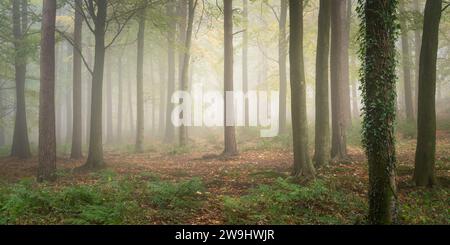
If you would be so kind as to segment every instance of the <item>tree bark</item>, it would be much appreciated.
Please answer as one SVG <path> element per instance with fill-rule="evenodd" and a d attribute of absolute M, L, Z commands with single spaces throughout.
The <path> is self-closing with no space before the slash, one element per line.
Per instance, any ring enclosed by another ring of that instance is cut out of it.
<path fill-rule="evenodd" d="M 171 115 L 174 107 L 171 101 L 171 97 L 174 92 L 175 88 L 175 40 L 176 24 L 174 10 L 174 0 L 169 0 L 167 4 L 167 16 L 169 16 L 168 31 L 167 30 L 168 52 L 168 82 L 166 102 L 166 114 L 165 136 L 164 143 L 173 143 L 175 134 L 174 126 L 171 121 Z"/>
<path fill-rule="evenodd" d="M 345 50 L 346 44 L 346 39 L 345 35 L 346 31 L 346 1 L 332 1 L 331 22 L 331 39 L 330 62 L 331 94 L 332 126 L 332 136 L 331 157 L 337 161 L 341 161 L 347 157 L 346 136 L 346 100 L 344 99 L 346 92 L 346 76 L 345 72 L 346 68 L 345 61 L 348 57 Z"/>
<path fill-rule="evenodd" d="M 102 120 L 103 77 L 104 73 L 105 51 L 105 34 L 107 10 L 107 0 L 99 0 L 97 3 L 97 12 L 95 22 L 95 50 L 94 65 L 92 83 L 91 113 L 90 140 L 88 158 L 85 167 L 92 169 L 99 168 L 104 165 L 103 153 Z"/>
<path fill-rule="evenodd" d="M 410 122 L 414 120 L 414 114 L 413 101 L 412 90 L 411 67 L 412 67 L 411 62 L 410 49 L 408 37 L 408 31 L 406 22 L 405 18 L 400 18 L 400 19 L 402 50 L 403 75 L 404 88 L 405 110 L 406 115 L 406 119 Z M 403 1 L 400 1 L 400 12 L 403 13 L 405 12 Z"/>
<path fill-rule="evenodd" d="M 316 167 L 324 166 L 328 164 L 330 156 L 330 130 L 329 107 L 329 59 L 330 47 L 331 3 L 329 0 L 321 0 L 320 3 L 319 17 L 317 46 L 316 67 L 316 107 L 315 142 L 315 154 L 314 158 Z"/>
<path fill-rule="evenodd" d="M 234 91 L 233 84 L 233 10 L 232 1 L 223 0 L 224 8 L 224 99 L 225 97 L 224 104 L 224 149 L 223 154 L 228 156 L 237 155 L 238 153 L 235 135 L 235 127 L 227 125 L 227 121 L 234 121 L 234 115 L 233 111 L 234 107 L 234 103 L 233 99 L 229 102 L 226 95 L 227 91 Z M 230 108 L 229 112 L 226 108 Z"/>
<path fill-rule="evenodd" d="M 27 10 L 27 0 L 21 1 L 12 1 L 13 5 L 13 31 L 15 55 L 14 59 L 16 90 L 16 107 L 15 122 L 11 152 L 11 156 L 25 159 L 31 157 L 28 134 L 25 95 L 25 87 L 27 67 L 27 57 L 24 45 L 25 45 L 26 28 L 23 28 L 28 26 L 26 8 Z"/>
<path fill-rule="evenodd" d="M 362 49 L 364 53 L 361 58 L 363 60 L 362 90 L 364 101 L 363 141 L 367 156 L 369 167 L 369 223 L 374 224 L 391 224 L 397 221 L 397 209 L 395 172 L 396 164 L 395 139 L 394 128 L 395 123 L 396 77 L 396 37 L 397 1 L 384 0 L 362 1 L 359 15 L 362 19 L 363 33 Z"/>
<path fill-rule="evenodd" d="M 73 49 L 73 121 L 71 157 L 73 159 L 78 159 L 82 157 L 82 79 L 81 81 L 82 73 L 82 65 L 81 56 L 75 47 Z M 76 0 L 75 3 L 76 9 L 75 13 L 74 34 L 74 45 L 80 50 L 82 50 L 82 24 L 83 22 L 81 12 L 82 3 L 81 0 Z"/>
<path fill-rule="evenodd" d="M 39 125 L 39 161 L 37 177 L 37 182 L 48 181 L 56 181 L 56 142 L 55 119 L 55 34 L 56 12 L 56 0 L 43 0 L 43 8 L 41 45 L 40 72 L 41 76 L 40 85 Z"/>
<path fill-rule="evenodd" d="M 290 58 L 291 102 L 293 138 L 293 146 L 294 158 L 293 175 L 298 176 L 303 175 L 307 177 L 314 177 L 315 171 L 310 159 L 308 152 L 307 120 L 306 99 L 306 84 L 304 70 L 303 45 L 303 1 L 293 0 L 289 0 L 290 20 L 290 46 L 289 50 Z"/>
<path fill-rule="evenodd" d="M 427 0 L 425 8 L 425 12 L 420 60 L 418 106 L 418 122 L 417 120 L 418 135 L 415 161 L 414 180 L 417 186 L 426 186 L 431 187 L 436 184 L 435 169 L 436 135 L 436 71 L 437 57 L 439 38 L 439 28 L 441 16 L 442 0 Z"/>
<path fill-rule="evenodd" d="M 184 51 L 185 49 L 183 60 L 183 65 L 181 71 L 181 80 L 180 87 L 181 91 L 188 91 L 189 67 L 190 69 L 191 48 L 193 25 L 195 14 L 195 10 L 197 2 L 194 3 L 194 0 L 188 0 L 188 20 L 186 33 L 185 38 Z M 179 141 L 181 146 L 185 146 L 187 143 L 187 130 L 185 126 L 181 124 L 179 136 Z"/>
<path fill-rule="evenodd" d="M 281 5 L 279 25 L 279 77 L 280 81 L 279 114 L 279 131 L 281 134 L 285 134 L 287 129 L 286 128 L 286 113 L 287 83 L 287 64 L 286 66 L 287 58 L 287 47 L 288 45 L 286 33 L 286 29 L 288 6 L 287 0 L 281 0 Z"/>
<path fill-rule="evenodd" d="M 138 39 L 137 50 L 137 87 L 136 85 L 137 91 L 137 110 L 136 133 L 136 137 L 135 152 L 143 152 L 144 124 L 144 109 L 143 73 L 144 52 L 145 32 L 145 13 L 143 9 L 139 16 L 139 25 L 138 34 L 137 41 Z"/>

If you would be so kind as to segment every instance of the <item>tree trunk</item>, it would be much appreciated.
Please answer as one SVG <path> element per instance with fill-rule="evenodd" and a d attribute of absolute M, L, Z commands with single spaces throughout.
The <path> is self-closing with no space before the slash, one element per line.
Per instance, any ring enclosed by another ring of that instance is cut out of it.
<path fill-rule="evenodd" d="M 415 32 L 414 30 L 415 36 L 415 87 L 415 92 L 414 107 L 415 111 L 418 111 L 418 101 L 419 81 L 419 71 L 420 55 L 422 43 L 422 31 L 420 28 L 416 28 Z M 422 15 L 422 10 L 419 3 L 419 0 L 414 0 L 413 5 L 414 3 L 414 11 L 415 9 L 417 15 Z M 420 18 L 415 20 L 415 21 L 419 22 L 423 22 L 421 18 Z"/>
<path fill-rule="evenodd" d="M 27 13 L 23 11 L 27 9 L 27 0 L 21 1 L 12 1 L 13 5 L 13 33 L 14 37 L 15 59 L 14 57 L 15 69 L 16 95 L 16 109 L 15 122 L 11 152 L 11 157 L 27 158 L 31 157 L 28 134 L 25 95 L 25 87 L 27 67 L 27 56 L 24 50 L 26 31 L 25 27 L 27 27 Z M 22 4 L 22 14 L 21 11 L 21 3 Z"/>
<path fill-rule="evenodd" d="M 347 39 L 345 35 L 346 31 L 346 1 L 332 1 L 331 20 L 331 39 L 330 62 L 331 94 L 332 126 L 332 136 L 331 157 L 337 161 L 341 161 L 347 157 L 346 138 L 346 101 L 344 98 L 346 95 L 346 68 L 345 61 L 348 57 L 347 52 L 344 47 Z"/>
<path fill-rule="evenodd" d="M 164 143 L 173 143 L 174 137 L 174 126 L 171 120 L 171 115 L 174 107 L 171 101 L 171 97 L 174 92 L 175 88 L 175 38 L 176 24 L 174 10 L 174 0 L 170 0 L 167 4 L 167 15 L 169 18 L 167 37 L 168 45 L 168 82 L 166 102 L 166 118 L 165 122 L 166 122 L 165 136 Z"/>
<path fill-rule="evenodd" d="M 122 54 L 119 55 L 117 66 L 118 65 L 117 69 L 118 71 L 118 102 L 117 107 L 118 105 L 118 109 L 117 134 L 117 142 L 122 143 L 122 133 L 123 113 L 123 89 L 122 72 L 122 68 L 123 64 L 122 59 Z"/>
<path fill-rule="evenodd" d="M 185 50 L 183 60 L 183 66 L 181 70 L 181 81 L 180 88 L 183 92 L 188 90 L 188 84 L 189 74 L 191 45 L 192 39 L 193 25 L 195 14 L 196 2 L 194 5 L 194 0 L 189 0 L 188 5 L 189 12 L 188 17 L 188 21 L 185 39 L 184 50 Z M 185 126 L 181 124 L 179 137 L 180 145 L 183 146 L 187 144 L 187 130 Z"/>
<path fill-rule="evenodd" d="M 369 223 L 374 224 L 391 224 L 396 222 L 397 216 L 396 184 L 395 177 L 396 160 L 394 127 L 395 123 L 396 77 L 396 37 L 395 33 L 396 27 L 397 2 L 388 0 L 362 1 L 359 15 L 362 21 L 362 47 L 363 53 L 361 59 L 363 61 L 361 82 L 362 86 L 362 95 L 364 99 L 363 140 L 367 156 L 369 167 Z"/>
<path fill-rule="evenodd" d="M 306 84 L 304 70 L 303 45 L 303 1 L 293 0 L 289 0 L 290 20 L 290 45 L 289 52 L 290 56 L 291 96 L 291 108 L 292 118 L 294 162 L 293 171 L 293 176 L 298 176 L 303 175 L 307 177 L 314 177 L 315 171 L 310 159 L 308 152 L 307 120 L 306 101 Z"/>
<path fill-rule="evenodd" d="M 139 18 L 139 27 L 137 41 L 138 39 L 137 50 L 137 77 L 136 82 L 137 80 L 137 106 L 136 137 L 135 152 L 143 152 L 144 124 L 144 109 L 143 73 L 144 52 L 145 30 L 145 10 L 141 10 Z"/>
<path fill-rule="evenodd" d="M 159 72 L 158 70 L 159 76 L 159 90 L 160 88 L 159 95 L 159 118 L 158 116 L 159 121 L 158 126 L 161 138 L 165 137 L 164 131 L 165 133 L 165 111 L 166 91 L 167 91 L 164 80 L 165 81 L 167 81 L 165 77 L 165 69 L 163 60 L 160 56 L 159 65 Z"/>
<path fill-rule="evenodd" d="M 248 27 L 249 29 L 248 22 L 249 24 L 248 13 L 249 10 L 248 5 L 248 0 L 243 0 L 243 25 L 244 33 L 243 31 L 242 58 L 242 83 L 243 93 L 246 94 L 248 93 L 248 48 L 249 32 Z M 245 99 L 244 105 L 245 115 L 245 127 L 249 126 L 249 104 L 248 99 Z"/>
<path fill-rule="evenodd" d="M 329 102 L 329 63 L 330 41 L 330 36 L 331 2 L 328 0 L 321 0 L 320 3 L 319 17 L 317 46 L 316 67 L 316 107 L 315 142 L 315 154 L 314 158 L 316 167 L 327 165 L 329 161 L 330 153 L 330 135 Z"/>
<path fill-rule="evenodd" d="M 134 115 L 134 111 L 132 98 L 133 98 L 132 80 L 130 79 L 130 75 L 128 77 L 128 89 L 127 93 L 128 97 L 128 102 L 129 120 L 129 129 L 132 135 L 134 135 L 136 131 L 135 132 L 134 122 L 135 124 Z M 132 73 L 127 73 L 130 74 L 131 74 Z"/>
<path fill-rule="evenodd" d="M 435 104 L 436 88 L 436 69 L 439 35 L 439 28 L 441 16 L 442 0 L 427 0 L 425 8 L 425 12 L 420 60 L 418 106 L 418 122 L 417 120 L 418 135 L 415 161 L 414 180 L 417 186 L 427 186 L 431 187 L 436 184 L 435 169 L 436 135 L 436 108 Z"/>
<path fill-rule="evenodd" d="M 78 159 L 82 157 L 82 79 L 81 81 L 82 73 L 82 65 L 81 56 L 77 49 L 82 50 L 82 21 L 83 23 L 81 12 L 82 3 L 81 0 L 75 0 L 76 9 L 75 13 L 74 34 L 74 43 L 75 47 L 73 49 L 73 121 L 71 157 L 73 159 Z"/>
<path fill-rule="evenodd" d="M 235 127 L 227 125 L 227 121 L 230 122 L 234 122 L 234 103 L 233 98 L 230 102 L 226 95 L 227 91 L 234 92 L 233 83 L 233 10 L 232 1 L 223 0 L 224 8 L 224 99 L 225 97 L 224 104 L 224 150 L 223 155 L 234 155 L 238 154 L 236 141 L 235 136 Z M 228 107 L 231 110 L 227 110 Z"/>
<path fill-rule="evenodd" d="M 287 87 L 287 69 L 286 65 L 287 59 L 287 47 L 288 45 L 286 37 L 286 31 L 287 13 L 288 5 L 287 0 L 281 0 L 281 5 L 279 25 L 279 72 L 280 86 L 279 109 L 279 131 L 282 135 L 286 133 L 286 109 Z"/>
<path fill-rule="evenodd" d="M 106 87 L 106 143 L 111 145 L 114 141 L 113 130 L 113 117 L 112 86 L 112 77 L 111 62 L 112 58 L 111 55 L 107 55 L 106 62 L 106 81 L 105 79 Z"/>
<path fill-rule="evenodd" d="M 92 83 L 91 112 L 90 140 L 88 158 L 85 167 L 93 169 L 101 167 L 104 165 L 103 155 L 102 128 L 102 116 L 103 80 L 105 56 L 105 34 L 107 10 L 107 1 L 102 0 L 98 1 L 96 18 L 95 23 L 95 53 L 93 74 Z"/>
<path fill-rule="evenodd" d="M 56 142 L 55 119 L 55 39 L 56 7 L 56 0 L 43 0 L 43 10 L 41 38 L 40 79 L 40 93 L 39 116 L 39 161 L 37 177 L 37 182 L 50 181 L 56 181 Z"/>
<path fill-rule="evenodd" d="M 410 61 L 411 59 L 410 53 L 410 49 L 408 37 L 408 29 L 406 22 L 406 20 L 403 16 L 400 20 L 401 34 L 402 48 L 402 52 L 403 74 L 405 107 L 406 119 L 410 122 L 414 120 L 414 111 L 413 104 L 411 70 L 412 65 Z M 404 6 L 403 1 L 400 1 L 400 12 L 405 14 L 405 10 Z"/>
<path fill-rule="evenodd" d="M 345 19 L 345 30 L 343 38 L 343 45 L 341 48 L 343 56 L 342 58 L 343 78 L 343 106 L 346 129 L 350 128 L 352 125 L 351 107 L 350 92 L 350 84 L 349 61 L 349 56 L 350 38 L 351 18 L 352 4 L 351 6 L 352 0 L 345 0 L 346 10 L 341 14 L 345 14 L 346 18 Z"/>

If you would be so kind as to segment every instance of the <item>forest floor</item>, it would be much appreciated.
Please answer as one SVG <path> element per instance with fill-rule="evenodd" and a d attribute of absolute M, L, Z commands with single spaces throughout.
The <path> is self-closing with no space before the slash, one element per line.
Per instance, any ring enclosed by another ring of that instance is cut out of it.
<path fill-rule="evenodd" d="M 221 158 L 212 154 L 220 152 L 220 147 L 206 142 L 195 148 L 172 148 L 168 150 L 155 145 L 143 154 L 131 154 L 124 150 L 107 148 L 105 153 L 106 169 L 91 173 L 77 173 L 72 170 L 83 164 L 84 159 L 73 161 L 63 157 L 58 160 L 58 182 L 51 184 L 37 184 L 34 180 L 37 167 L 37 159 L 23 160 L 4 158 L 0 160 L 0 223 L 11 224 L 353 224 L 364 223 L 367 207 L 368 174 L 364 153 L 360 147 L 349 147 L 350 159 L 347 163 L 334 163 L 318 170 L 316 181 L 289 178 L 292 162 L 292 153 L 284 139 L 270 139 L 251 142 L 241 143 L 240 155 L 230 158 Z M 436 171 L 440 186 L 432 189 L 416 188 L 411 181 L 413 170 L 415 143 L 412 139 L 398 142 L 398 192 L 400 224 L 450 224 L 450 132 L 438 132 Z"/>

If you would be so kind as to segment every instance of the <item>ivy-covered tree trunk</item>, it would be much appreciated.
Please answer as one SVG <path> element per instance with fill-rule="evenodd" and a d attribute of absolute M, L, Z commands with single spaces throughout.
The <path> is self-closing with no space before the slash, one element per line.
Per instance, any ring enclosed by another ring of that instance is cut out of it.
<path fill-rule="evenodd" d="M 57 7 L 56 0 L 43 0 L 41 39 L 40 73 L 40 87 L 39 120 L 39 160 L 37 178 L 37 182 L 48 181 L 56 181 L 56 141 L 55 118 L 55 34 L 56 12 Z"/>
<path fill-rule="evenodd" d="M 289 0 L 290 22 L 290 46 L 289 50 L 290 58 L 291 109 L 292 117 L 294 163 L 293 170 L 293 176 L 299 176 L 314 177 L 315 172 L 308 153 L 308 138 L 307 134 L 308 130 L 306 104 L 306 84 L 304 70 L 303 47 L 303 1 L 293 0 Z"/>
<path fill-rule="evenodd" d="M 228 91 L 233 92 L 234 88 L 233 87 L 233 10 L 232 1 L 225 0 L 223 1 L 224 7 L 224 43 L 225 41 L 224 50 L 224 95 L 225 99 L 224 108 L 224 155 L 235 155 L 238 153 L 235 135 L 235 126 L 227 126 L 227 121 L 233 121 L 234 117 L 233 110 L 227 111 L 227 107 L 234 108 L 234 102 L 227 100 L 226 92 Z"/>
<path fill-rule="evenodd" d="M 405 109 L 406 117 L 407 121 L 412 122 L 414 119 L 413 96 L 412 95 L 412 85 L 411 70 L 412 66 L 410 52 L 410 47 L 408 37 L 408 29 L 405 17 L 401 17 L 400 20 L 401 33 L 402 51 L 403 74 L 404 90 Z M 404 1 L 402 0 L 400 3 L 400 12 L 405 14 Z"/>
<path fill-rule="evenodd" d="M 418 119 L 417 123 L 418 129 L 418 135 L 415 161 L 414 180 L 417 186 L 433 186 L 436 184 L 435 171 L 436 134 L 436 104 L 435 100 L 436 92 L 436 69 L 439 35 L 439 28 L 441 16 L 442 0 L 427 0 L 425 8 L 425 12 L 421 52 L 420 59 L 418 107 Z"/>
<path fill-rule="evenodd" d="M 363 142 L 368 160 L 369 170 L 369 223 L 374 224 L 391 224 L 396 222 L 397 216 L 396 183 L 395 177 L 396 160 L 394 127 L 396 111 L 395 107 L 396 97 L 396 52 L 395 45 L 397 37 L 397 0 L 360 0 L 358 9 L 361 20 L 361 49 L 362 71 L 361 84 L 364 107 L 363 120 Z"/>
<path fill-rule="evenodd" d="M 31 157 L 28 134 L 27 118 L 26 114 L 25 87 L 27 68 L 27 56 L 25 46 L 25 42 L 26 28 L 28 28 L 27 7 L 27 0 L 22 1 L 16 0 L 12 2 L 12 6 L 13 30 L 15 54 L 14 58 L 16 93 L 16 108 L 15 121 L 11 154 L 12 157 L 27 158 Z"/>
<path fill-rule="evenodd" d="M 143 152 L 144 126 L 144 103 L 143 72 L 144 54 L 145 32 L 145 12 L 142 10 L 139 14 L 139 23 L 137 39 L 138 40 L 137 49 L 137 79 L 136 77 L 137 85 L 136 89 L 137 97 L 137 108 L 136 135 L 135 152 Z"/>
<path fill-rule="evenodd" d="M 345 65 L 348 54 L 345 50 L 347 38 L 345 37 L 346 33 L 347 8 L 346 1 L 331 1 L 331 39 L 330 62 L 331 103 L 332 119 L 332 134 L 331 157 L 335 160 L 339 161 L 347 158 L 346 133 L 347 125 L 346 102 L 345 98 L 346 94 L 346 70 L 349 67 Z"/>
<path fill-rule="evenodd" d="M 82 50 L 81 44 L 82 40 L 82 28 L 83 18 L 80 11 L 82 6 L 81 0 L 76 0 L 75 3 L 76 9 L 75 13 L 74 28 L 74 37 L 73 60 L 73 113 L 72 136 L 71 159 L 78 159 L 82 157 L 82 79 L 82 62 L 80 53 L 78 52 Z"/>
<path fill-rule="evenodd" d="M 329 63 L 330 41 L 330 32 L 331 2 L 328 0 L 321 0 L 320 2 L 317 45 L 316 64 L 316 96 L 315 100 L 316 104 L 315 140 L 315 154 L 314 158 L 316 167 L 327 165 L 330 157 L 330 147 L 329 102 Z"/>
<path fill-rule="evenodd" d="M 287 59 L 288 45 L 286 31 L 287 15 L 288 9 L 288 5 L 287 0 L 281 0 L 281 5 L 279 25 L 279 73 L 280 85 L 279 108 L 279 132 L 282 134 L 286 133 L 286 114 L 287 84 L 287 64 L 286 66 Z"/>

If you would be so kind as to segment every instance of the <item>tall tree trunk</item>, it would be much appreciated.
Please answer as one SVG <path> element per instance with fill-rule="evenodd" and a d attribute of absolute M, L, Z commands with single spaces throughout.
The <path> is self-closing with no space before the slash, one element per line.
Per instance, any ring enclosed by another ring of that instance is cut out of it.
<path fill-rule="evenodd" d="M 139 17 L 139 27 L 137 41 L 138 39 L 137 50 L 137 80 L 136 78 L 137 84 L 137 106 L 136 137 L 135 152 L 143 152 L 144 124 L 144 109 L 143 73 L 144 52 L 145 30 L 145 10 L 141 11 Z"/>
<path fill-rule="evenodd" d="M 331 157 L 336 160 L 340 161 L 347 157 L 346 136 L 346 101 L 344 98 L 346 95 L 346 68 L 345 61 L 348 57 L 346 49 L 345 51 L 347 37 L 346 39 L 346 29 L 346 1 L 332 1 L 331 20 L 331 39 L 330 62 L 331 94 L 332 126 L 332 136 Z"/>
<path fill-rule="evenodd" d="M 330 37 L 331 3 L 329 0 L 321 0 L 320 3 L 318 31 L 316 66 L 316 107 L 315 142 L 315 165 L 318 167 L 323 166 L 328 164 L 330 155 L 330 135 L 329 102 L 329 64 L 330 42 Z"/>
<path fill-rule="evenodd" d="M 235 155 L 238 153 L 235 135 L 235 127 L 227 125 L 227 122 L 234 122 L 234 102 L 232 98 L 230 102 L 225 94 L 229 91 L 232 92 L 234 91 L 233 84 L 233 10 L 232 1 L 223 0 L 224 8 L 224 99 L 225 97 L 224 104 L 224 150 L 223 155 Z"/>
<path fill-rule="evenodd" d="M 128 82 L 128 89 L 127 93 L 128 101 L 129 121 L 129 129 L 132 135 L 134 135 L 136 131 L 135 130 L 134 122 L 135 123 L 134 115 L 133 100 L 132 102 L 133 94 L 132 83 L 132 79 L 130 79 L 130 75 L 131 73 L 129 71 Z"/>
<path fill-rule="evenodd" d="M 111 55 L 107 55 L 106 62 L 106 81 L 105 79 L 106 87 L 106 143 L 108 144 L 112 144 L 114 140 L 113 131 L 113 115 L 112 88 L 112 80 L 111 59 Z"/>
<path fill-rule="evenodd" d="M 293 171 L 293 175 L 298 176 L 303 175 L 307 177 L 314 177 L 315 171 L 308 153 L 307 119 L 306 100 L 306 84 L 304 70 L 303 45 L 303 1 L 293 0 L 289 0 L 290 20 L 290 45 L 289 52 L 290 56 L 291 96 L 291 108 L 292 118 L 294 162 Z"/>
<path fill-rule="evenodd" d="M 95 23 L 95 53 L 93 74 L 92 83 L 91 113 L 90 140 L 88 158 L 85 167 L 93 169 L 101 167 L 104 165 L 103 153 L 102 120 L 103 77 L 104 73 L 105 51 L 105 34 L 107 10 L 107 1 L 103 0 L 98 1 L 96 18 Z"/>
<path fill-rule="evenodd" d="M 56 181 L 56 142 L 55 119 L 55 34 L 56 12 L 56 0 L 43 0 L 43 8 L 41 45 L 40 72 L 41 76 L 40 81 L 40 93 L 39 116 L 39 161 L 37 177 L 37 182 L 48 181 Z"/>
<path fill-rule="evenodd" d="M 418 111 L 418 99 L 419 83 L 420 57 L 422 42 L 422 31 L 420 28 L 416 28 L 415 32 L 414 30 L 415 36 L 415 86 L 415 90 L 414 107 L 415 111 Z M 418 0 L 414 0 L 413 5 L 414 3 L 414 9 L 418 17 L 419 14 L 422 15 L 422 10 Z M 422 18 L 419 18 L 414 21 L 418 22 L 422 22 Z"/>
<path fill-rule="evenodd" d="M 397 1 L 385 0 L 360 1 L 359 15 L 362 22 L 362 55 L 361 60 L 363 60 L 361 83 L 364 106 L 363 139 L 369 166 L 369 223 L 374 224 L 391 224 L 396 222 L 397 216 L 396 184 L 395 177 L 396 160 L 394 127 L 395 123 L 396 77 L 396 29 Z"/>
<path fill-rule="evenodd" d="M 417 120 L 418 135 L 415 161 L 414 180 L 417 186 L 433 186 L 436 184 L 435 171 L 436 134 L 436 103 L 435 99 L 436 93 L 436 69 L 439 35 L 439 28 L 441 16 L 442 0 L 427 0 L 425 8 L 425 13 L 423 30 L 422 45 L 420 59 L 418 106 L 418 122 Z"/>
<path fill-rule="evenodd" d="M 86 144 L 88 145 L 90 141 L 90 130 L 91 114 L 91 110 L 90 112 L 92 101 L 91 103 L 92 91 L 92 75 L 91 73 L 87 71 L 86 74 L 86 103 L 86 112 L 85 119 L 86 117 L 85 124 L 85 136 Z M 86 56 L 86 60 L 91 67 L 92 59 L 93 61 L 91 49 L 90 48 L 85 48 L 87 49 Z M 88 42 L 90 45 L 91 41 L 91 38 L 89 38 Z"/>
<path fill-rule="evenodd" d="M 350 35 L 351 22 L 352 0 L 344 0 L 346 7 L 345 13 L 344 12 L 341 14 L 345 14 L 345 30 L 343 38 L 343 46 L 341 47 L 343 56 L 342 58 L 343 78 L 343 105 L 345 124 L 347 129 L 352 126 L 351 106 L 350 93 L 351 95 L 350 88 L 350 82 L 349 59 Z"/>
<path fill-rule="evenodd" d="M 117 69 L 118 71 L 118 102 L 117 107 L 118 105 L 118 109 L 117 134 L 117 142 L 122 143 L 122 133 L 123 113 L 123 89 L 122 72 L 122 68 L 123 64 L 122 59 L 123 53 L 119 55 L 117 66 L 118 65 Z"/>
<path fill-rule="evenodd" d="M 360 111 L 358 105 L 357 85 L 357 81 L 353 81 L 352 88 L 352 117 L 355 119 L 359 119 L 360 117 Z"/>
<path fill-rule="evenodd" d="M 167 4 L 167 16 L 169 16 L 169 21 L 167 34 L 168 48 L 168 82 L 166 102 L 166 118 L 165 136 L 164 143 L 173 143 L 174 138 L 175 134 L 174 130 L 174 126 L 171 121 L 171 115 L 174 107 L 171 101 L 171 97 L 174 92 L 175 86 L 175 38 L 176 24 L 174 10 L 174 0 L 169 0 Z"/>
<path fill-rule="evenodd" d="M 183 66 L 181 70 L 181 80 L 180 89 L 183 91 L 187 91 L 188 89 L 189 70 L 191 54 L 190 55 L 191 49 L 192 36 L 193 28 L 193 24 L 195 15 L 195 11 L 197 0 L 193 0 L 189 0 L 188 5 L 188 20 L 186 33 L 185 38 L 184 51 L 185 49 L 183 60 Z M 183 146 L 187 144 L 187 130 L 185 126 L 181 124 L 179 137 L 180 145 Z"/>
<path fill-rule="evenodd" d="M 12 1 L 13 5 L 13 29 L 14 41 L 15 55 L 14 59 L 15 67 L 16 97 L 16 107 L 15 122 L 11 152 L 12 157 L 27 158 L 31 157 L 28 134 L 25 95 L 25 86 L 27 67 L 27 57 L 24 46 L 25 44 L 26 29 L 28 25 L 26 16 L 27 16 L 27 0 L 23 0 L 21 1 Z"/>
<path fill-rule="evenodd" d="M 248 13 L 249 10 L 248 5 L 248 0 L 243 0 L 243 25 L 244 30 L 243 34 L 242 55 L 242 81 L 243 93 L 246 94 L 248 93 L 248 53 L 249 32 L 248 28 L 249 28 L 248 22 L 249 24 Z M 245 99 L 244 105 L 245 115 L 245 127 L 249 126 L 249 104 L 248 99 Z"/>
<path fill-rule="evenodd" d="M 81 12 L 82 3 L 81 0 L 76 0 L 75 3 L 76 9 L 75 13 L 74 34 L 74 43 L 75 47 L 73 49 L 73 121 L 71 157 L 73 159 L 78 159 L 82 157 L 82 79 L 81 81 L 82 73 L 82 65 L 81 56 L 77 49 L 82 50 L 82 24 L 83 22 Z"/>
<path fill-rule="evenodd" d="M 279 132 L 282 134 L 286 133 L 286 109 L 287 87 L 287 69 L 286 65 L 287 59 L 287 46 L 288 46 L 286 34 L 286 29 L 287 15 L 288 5 L 287 0 L 281 0 L 281 5 L 279 25 L 279 72 L 280 86 L 279 109 Z"/>
<path fill-rule="evenodd" d="M 410 49 L 408 37 L 408 29 L 405 18 L 400 18 L 401 35 L 402 47 L 402 53 L 403 73 L 404 91 L 405 107 L 406 119 L 410 122 L 414 120 L 414 113 L 413 102 L 412 89 L 411 68 L 412 66 L 410 61 L 411 59 L 410 53 Z M 404 2 L 400 0 L 400 12 L 405 14 Z"/>
<path fill-rule="evenodd" d="M 165 112 L 166 93 L 167 90 L 165 85 L 167 84 L 163 81 L 167 81 L 165 77 L 165 69 L 163 60 L 160 56 L 159 65 L 159 71 L 158 69 L 159 77 L 159 87 L 160 91 L 159 92 L 159 118 L 158 116 L 159 121 L 158 126 L 161 138 L 165 137 L 164 131 L 165 133 Z"/>

